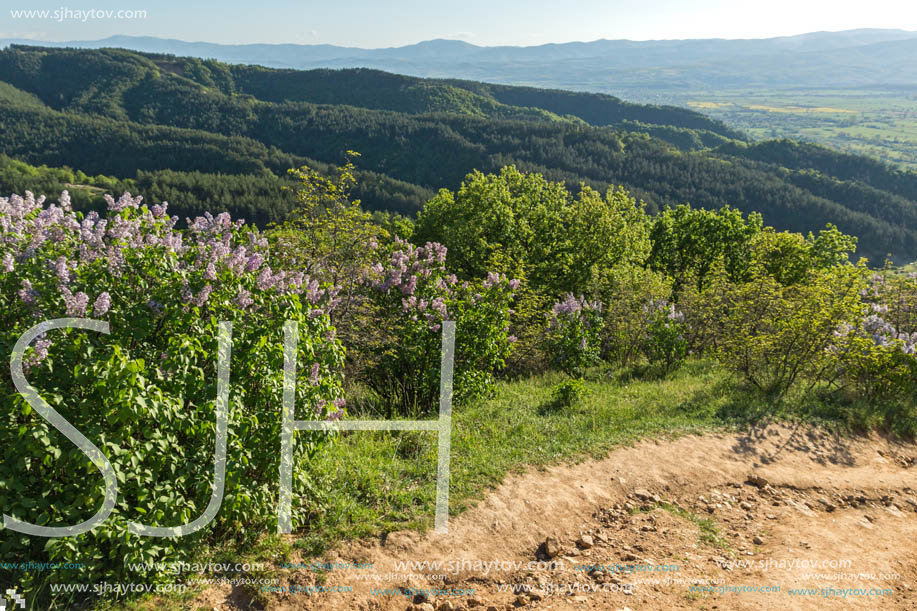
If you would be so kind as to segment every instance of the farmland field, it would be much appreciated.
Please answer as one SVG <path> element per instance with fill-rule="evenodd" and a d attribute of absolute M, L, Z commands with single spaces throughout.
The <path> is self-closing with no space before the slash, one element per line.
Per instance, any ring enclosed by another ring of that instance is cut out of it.
<path fill-rule="evenodd" d="M 910 169 L 917 169 L 917 91 L 776 91 L 762 92 L 744 91 L 684 94 L 669 101 L 704 113 L 745 131 L 754 139 L 789 138 L 809 141 L 854 153 L 869 156 Z"/>

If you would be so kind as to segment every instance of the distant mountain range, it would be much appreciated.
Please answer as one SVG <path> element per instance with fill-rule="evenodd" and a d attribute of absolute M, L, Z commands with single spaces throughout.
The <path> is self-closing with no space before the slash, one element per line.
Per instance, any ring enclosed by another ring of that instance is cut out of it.
<path fill-rule="evenodd" d="M 396 48 L 366 49 L 326 45 L 268 44 L 228 45 L 146 37 L 115 36 L 101 40 L 52 43 L 0 38 L 0 46 L 12 43 L 59 47 L 92 48 L 112 47 L 270 67 L 304 69 L 366 67 L 416 76 L 460 78 L 484 81 L 626 94 L 637 90 L 645 100 L 652 90 L 692 89 L 766 87 L 770 89 L 896 87 L 917 88 L 917 31 L 862 29 L 838 32 L 822 32 L 766 39 L 702 39 L 649 41 L 603 40 L 522 47 L 508 46 L 482 47 L 455 40 L 433 40 Z"/>

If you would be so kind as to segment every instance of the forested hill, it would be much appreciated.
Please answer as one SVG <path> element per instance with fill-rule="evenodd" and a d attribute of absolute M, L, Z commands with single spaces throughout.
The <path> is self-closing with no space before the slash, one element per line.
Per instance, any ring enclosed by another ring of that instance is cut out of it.
<path fill-rule="evenodd" d="M 739 133 L 700 114 L 678 108 L 629 104 L 610 96 L 459 81 L 420 79 L 370 70 L 279 70 L 115 49 L 85 50 L 12 46 L 0 52 L 0 153 L 28 162 L 156 184 L 159 193 L 179 193 L 178 182 L 194 194 L 171 199 L 172 206 L 226 208 L 263 222 L 282 216 L 286 203 L 269 193 L 288 167 L 305 163 L 338 163 L 346 149 L 359 150 L 365 186 L 360 194 L 368 208 L 415 212 L 436 188 L 455 188 L 470 170 L 492 171 L 509 164 L 578 186 L 581 182 L 600 188 L 621 184 L 648 203 L 650 210 L 685 202 L 709 208 L 730 204 L 746 211 L 760 211 L 769 225 L 797 231 L 816 230 L 829 222 L 860 237 L 860 252 L 879 262 L 889 252 L 901 260 L 917 259 L 917 195 L 914 176 L 873 161 L 789 141 L 749 145 Z M 239 186 L 238 197 L 228 197 L 218 175 L 244 177 L 225 180 Z"/>

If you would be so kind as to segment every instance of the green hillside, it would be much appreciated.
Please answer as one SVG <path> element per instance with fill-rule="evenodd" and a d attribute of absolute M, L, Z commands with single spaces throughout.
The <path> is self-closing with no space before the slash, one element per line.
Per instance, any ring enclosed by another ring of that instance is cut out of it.
<path fill-rule="evenodd" d="M 917 258 L 917 176 L 871 160 L 787 141 L 749 145 L 741 134 L 698 113 L 677 108 L 628 104 L 610 96 L 406 77 L 369 70 L 278 70 L 114 49 L 82 50 L 13 46 L 0 52 L 0 152 L 26 162 L 136 180 L 148 173 L 195 176 L 196 192 L 211 207 L 232 209 L 243 204 L 215 185 L 217 175 L 247 176 L 261 187 L 234 191 L 245 200 L 246 216 L 261 223 L 278 219 L 286 208 L 279 193 L 280 178 L 288 167 L 340 162 L 345 149 L 359 150 L 366 181 L 361 196 L 366 208 L 415 213 L 437 188 L 455 188 L 470 170 L 495 171 L 509 163 L 577 188 L 582 182 L 600 189 L 619 184 L 643 199 L 651 212 L 681 202 L 713 209 L 728 204 L 747 212 L 760 211 L 768 225 L 795 231 L 815 230 L 830 222 L 860 238 L 860 253 L 879 263 L 888 252 L 901 261 Z"/>

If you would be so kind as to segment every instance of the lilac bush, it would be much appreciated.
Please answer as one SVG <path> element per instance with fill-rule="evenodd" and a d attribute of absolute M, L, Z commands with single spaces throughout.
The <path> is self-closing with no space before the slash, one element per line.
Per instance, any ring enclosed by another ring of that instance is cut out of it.
<path fill-rule="evenodd" d="M 582 378 L 587 368 L 600 362 L 602 320 L 602 302 L 588 300 L 584 297 L 567 294 L 563 301 L 555 303 L 552 308 L 552 318 L 545 340 L 545 351 L 552 363 L 565 373 L 574 378 Z"/>
<path fill-rule="evenodd" d="M 861 292 L 864 303 L 861 317 L 856 323 L 839 326 L 835 333 L 836 341 L 830 350 L 838 359 L 839 381 L 856 393 L 870 400 L 888 401 L 897 399 L 912 400 L 917 393 L 917 274 L 893 277 L 886 274 L 874 274 Z"/>
<path fill-rule="evenodd" d="M 344 412 L 340 372 L 345 355 L 326 314 L 337 298 L 333 287 L 322 286 L 303 274 L 273 270 L 266 242 L 258 231 L 225 213 L 188 220 L 186 230 L 176 229 L 178 218 L 167 215 L 167 203 L 146 207 L 138 196 L 107 197 L 107 214 L 74 212 L 65 191 L 56 205 L 29 194 L 0 199 L 0 351 L 7 356 L 22 332 L 43 321 L 63 317 L 86 317 L 109 322 L 111 335 L 71 329 L 53 331 L 33 342 L 24 355 L 25 374 L 42 397 L 103 451 L 113 465 L 119 482 L 118 506 L 103 525 L 79 537 L 50 539 L 0 533 L 0 556 L 55 562 L 92 560 L 76 577 L 83 582 L 125 578 L 127 563 L 173 560 L 191 552 L 203 539 L 230 534 L 243 538 L 256 535 L 275 520 L 280 441 L 284 320 L 299 323 L 297 419 L 338 419 Z M 103 481 L 93 464 L 17 394 L 3 393 L 0 440 L 5 455 L 0 474 L 0 503 L 7 514 L 41 525 L 72 525 L 91 516 L 102 503 Z M 156 526 L 184 525 L 202 514 L 210 497 L 213 477 L 217 331 L 220 320 L 233 322 L 225 495 L 217 519 L 195 535 L 168 539 L 139 537 L 126 533 L 128 520 Z M 294 440 L 297 462 L 317 450 L 327 435 L 298 431 Z M 294 469 L 294 490 L 304 490 L 303 469 Z M 162 578 L 154 573 L 130 575 L 131 581 Z M 2 369 L 5 388 L 13 388 L 8 368 Z M 33 589 L 38 585 L 28 576 L 20 588 Z M 294 503 L 294 523 L 303 521 Z"/>
<path fill-rule="evenodd" d="M 689 354 L 687 335 L 687 325 L 684 313 L 679 310 L 671 303 L 664 299 L 651 299 L 643 308 L 647 321 L 646 332 L 642 349 L 651 366 L 658 367 L 664 372 L 670 372 L 681 366 Z"/>
<path fill-rule="evenodd" d="M 503 366 L 515 339 L 509 333 L 510 302 L 519 282 L 493 272 L 481 281 L 460 281 L 445 269 L 446 247 L 432 242 L 418 247 L 396 238 L 383 262 L 375 264 L 369 272 L 367 293 L 372 324 L 357 349 L 363 352 L 369 362 L 363 373 L 364 381 L 390 404 L 391 414 L 416 415 L 433 410 L 439 387 L 441 338 L 443 321 L 455 321 L 457 328 L 454 391 L 458 401 L 480 396 L 492 385 L 494 372 Z"/>

